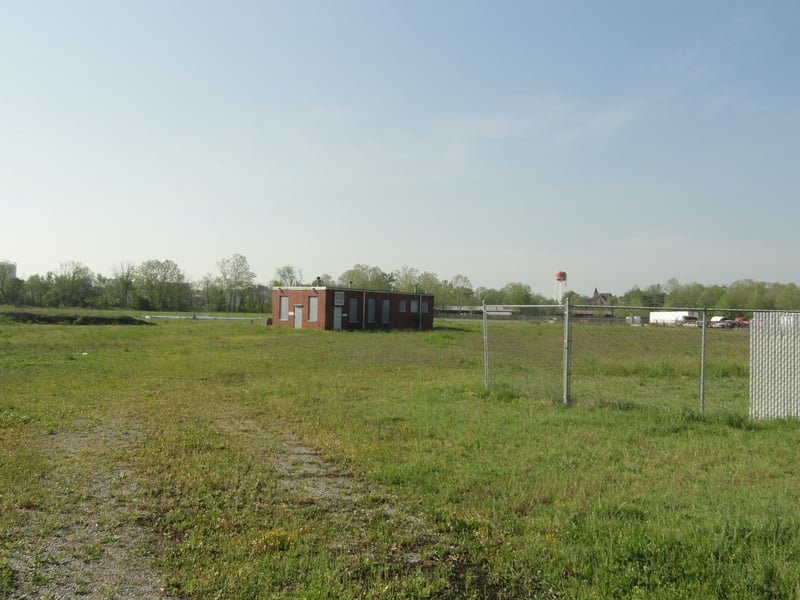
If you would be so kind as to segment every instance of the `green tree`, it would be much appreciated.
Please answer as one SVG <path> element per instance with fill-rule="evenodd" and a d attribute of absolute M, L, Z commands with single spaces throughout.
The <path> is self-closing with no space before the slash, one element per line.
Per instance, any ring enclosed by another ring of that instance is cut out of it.
<path fill-rule="evenodd" d="M 194 286 L 194 294 L 193 309 L 198 310 L 215 311 L 222 312 L 225 307 L 225 301 L 223 292 L 218 278 L 215 277 L 208 273 Z"/>
<path fill-rule="evenodd" d="M 10 303 L 7 297 L 7 287 L 10 281 L 15 278 L 15 264 L 4 261 L 0 261 L 0 304 Z"/>
<path fill-rule="evenodd" d="M 112 268 L 112 277 L 110 283 L 111 288 L 109 293 L 111 305 L 120 308 L 125 308 L 129 306 L 134 290 L 134 286 L 136 274 L 136 268 L 133 264 L 129 263 L 120 263 Z"/>
<path fill-rule="evenodd" d="M 24 287 L 24 281 L 16 277 L 16 265 L 6 261 L 0 261 L 0 304 L 19 304 L 22 299 Z"/>
<path fill-rule="evenodd" d="M 676 279 L 672 285 L 668 281 L 665 301 L 665 306 L 693 308 L 697 307 L 701 309 L 704 305 L 701 301 L 707 289 L 704 285 L 698 283 L 678 284 Z"/>
<path fill-rule="evenodd" d="M 141 304 L 142 308 L 161 311 L 167 310 L 184 311 L 191 305 L 191 288 L 184 274 L 175 262 L 171 260 L 153 260 L 144 261 L 137 269 L 136 285 L 141 295 Z"/>
<path fill-rule="evenodd" d="M 298 286 L 302 285 L 303 275 L 302 271 L 298 268 L 292 265 L 286 265 L 275 269 L 273 284 L 276 287 L 282 286 L 289 287 Z"/>
<path fill-rule="evenodd" d="M 105 309 L 112 306 L 112 299 L 113 295 L 111 279 L 101 274 L 95 274 L 93 284 L 94 290 L 92 306 L 95 308 L 100 308 Z"/>
<path fill-rule="evenodd" d="M 218 264 L 220 275 L 219 279 L 221 288 L 226 304 L 226 310 L 231 311 L 240 311 L 243 307 L 244 301 L 250 293 L 254 285 L 256 275 L 251 271 L 246 257 L 240 254 L 236 254 L 228 259 L 222 259 Z"/>
<path fill-rule="evenodd" d="M 450 288 L 452 304 L 461 307 L 471 305 L 474 301 L 474 293 L 471 281 L 465 275 L 457 274 L 450 281 Z"/>
<path fill-rule="evenodd" d="M 763 306 L 766 293 L 766 284 L 748 279 L 736 281 L 729 285 L 716 303 L 716 308 L 741 308 L 758 307 Z"/>
<path fill-rule="evenodd" d="M 5 280 L 0 288 L 2 288 L 0 295 L 0 304 L 7 304 L 18 305 L 22 302 L 24 295 L 25 282 L 21 279 L 16 277 L 10 277 Z"/>
<path fill-rule="evenodd" d="M 637 286 L 639 285 L 634 285 L 631 289 L 625 292 L 619 299 L 620 303 L 624 305 L 631 306 L 645 306 L 643 299 L 642 300 L 643 295 L 642 290 Z"/>
<path fill-rule="evenodd" d="M 54 276 L 52 290 L 54 294 L 57 306 L 68 307 L 86 307 L 91 306 L 94 299 L 94 274 L 88 267 L 77 261 L 68 261 L 61 264 L 59 272 Z"/>
<path fill-rule="evenodd" d="M 379 267 L 363 264 L 358 264 L 341 274 L 338 280 L 338 285 L 345 287 L 351 287 L 356 289 L 375 290 L 391 290 L 394 282 L 394 274 L 382 271 Z"/>
<path fill-rule="evenodd" d="M 513 282 L 505 285 L 502 289 L 503 304 L 518 305 L 531 304 L 532 296 L 532 292 L 529 285 L 519 282 Z"/>
<path fill-rule="evenodd" d="M 666 292 L 664 288 L 661 284 L 652 284 L 644 290 L 643 299 L 645 306 L 656 307 L 660 307 L 664 306 L 666 296 Z"/>
<path fill-rule="evenodd" d="M 251 301 L 248 305 L 254 312 L 265 313 L 271 312 L 271 295 L 272 291 L 270 287 L 262 284 L 255 284 L 251 290 Z"/>
<path fill-rule="evenodd" d="M 329 287 L 335 287 L 337 284 L 335 279 L 331 275 L 327 273 L 323 273 L 323 274 L 317 277 L 316 280 L 320 286 Z"/>
<path fill-rule="evenodd" d="M 405 265 L 394 272 L 395 284 L 395 289 L 399 291 L 408 292 L 413 292 L 415 284 L 418 284 L 419 276 L 419 271 L 415 268 Z"/>
<path fill-rule="evenodd" d="M 796 284 L 792 283 L 785 284 L 779 283 L 771 285 L 766 291 L 763 309 L 764 308 L 779 310 L 800 310 L 800 289 Z"/>
<path fill-rule="evenodd" d="M 441 292 L 441 282 L 436 274 L 431 272 L 426 271 L 419 274 L 418 280 L 413 291 L 417 292 L 437 294 L 437 293 Z M 437 298 L 437 300 L 437 306 L 439 303 Z"/>
<path fill-rule="evenodd" d="M 539 305 L 553 305 L 554 303 L 553 299 L 537 293 L 532 293 L 531 298 L 531 303 Z"/>
<path fill-rule="evenodd" d="M 485 303 L 491 305 L 496 305 L 503 304 L 503 295 L 502 291 L 492 288 L 479 287 L 475 289 L 474 295 L 479 304 Z"/>
<path fill-rule="evenodd" d="M 25 282 L 23 298 L 23 303 L 33 306 L 41 307 L 46 306 L 47 299 L 52 287 L 52 281 L 49 277 L 36 274 L 29 277 Z"/>
<path fill-rule="evenodd" d="M 661 307 L 665 305 L 666 298 L 667 294 L 664 287 L 660 284 L 652 284 L 643 291 L 636 285 L 619 298 L 619 303 L 630 306 L 653 307 Z"/>
<path fill-rule="evenodd" d="M 712 285 L 705 288 L 700 295 L 697 302 L 697 307 L 706 307 L 710 308 L 718 306 L 719 300 L 725 292 L 725 287 L 720 285 Z"/>

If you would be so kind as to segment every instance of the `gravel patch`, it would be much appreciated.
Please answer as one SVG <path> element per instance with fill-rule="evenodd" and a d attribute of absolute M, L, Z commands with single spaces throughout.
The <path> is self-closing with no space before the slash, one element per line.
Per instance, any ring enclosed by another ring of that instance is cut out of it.
<path fill-rule="evenodd" d="M 14 543 L 10 553 L 10 563 L 16 573 L 16 588 L 9 597 L 13 599 L 127 599 L 131 600 L 165 598 L 161 577 L 150 565 L 152 542 L 149 532 L 136 524 L 139 513 L 137 499 L 138 485 L 121 464 L 113 464 L 102 471 L 81 469 L 82 465 L 108 464 L 105 460 L 80 460 L 89 453 L 112 453 L 116 444 L 130 442 L 135 432 L 122 435 L 110 425 L 79 431 L 57 433 L 49 437 L 52 452 L 59 460 L 51 479 L 42 483 L 63 491 L 55 509 L 28 505 L 16 508 L 24 513 L 23 526 L 13 534 Z"/>

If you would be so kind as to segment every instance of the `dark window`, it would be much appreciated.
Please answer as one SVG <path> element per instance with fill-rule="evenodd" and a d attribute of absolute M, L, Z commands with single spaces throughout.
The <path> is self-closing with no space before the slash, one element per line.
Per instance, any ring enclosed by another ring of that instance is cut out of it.
<path fill-rule="evenodd" d="M 382 302 L 382 324 L 390 324 L 390 299 L 384 299 Z"/>
<path fill-rule="evenodd" d="M 358 311 L 358 299 L 352 296 L 349 300 L 349 305 L 348 322 L 351 324 L 356 324 L 359 322 Z"/>
<path fill-rule="evenodd" d="M 371 324 L 376 322 L 376 302 L 375 298 L 369 298 L 367 301 L 367 321 Z"/>

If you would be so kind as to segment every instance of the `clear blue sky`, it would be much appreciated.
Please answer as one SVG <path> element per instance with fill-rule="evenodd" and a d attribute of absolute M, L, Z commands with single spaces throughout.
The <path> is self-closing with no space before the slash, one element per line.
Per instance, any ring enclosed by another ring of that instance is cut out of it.
<path fill-rule="evenodd" d="M 265 284 L 280 265 L 294 264 L 310 279 L 324 272 L 336 277 L 358 262 L 390 271 L 408 265 L 446 279 L 462 273 L 478 288 L 519 281 L 548 296 L 553 292 L 555 270 L 566 270 L 569 290 L 617 293 L 675 278 L 682 283 L 726 284 L 739 279 L 800 283 L 800 34 L 800 2 L 739 1 L 353 1 L 33 1 L 0 3 L 0 257 L 17 262 L 20 277 L 56 271 L 63 262 L 78 261 L 107 276 L 117 264 L 173 259 L 193 279 L 218 272 L 217 261 L 242 253 Z"/>

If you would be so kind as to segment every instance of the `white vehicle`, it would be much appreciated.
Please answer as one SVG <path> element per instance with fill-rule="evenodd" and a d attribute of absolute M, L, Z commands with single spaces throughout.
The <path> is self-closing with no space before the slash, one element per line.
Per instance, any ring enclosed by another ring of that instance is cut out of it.
<path fill-rule="evenodd" d="M 726 317 L 720 316 L 713 316 L 708 322 L 708 327 L 715 328 L 730 328 L 734 327 L 734 322 L 730 319 Z"/>

